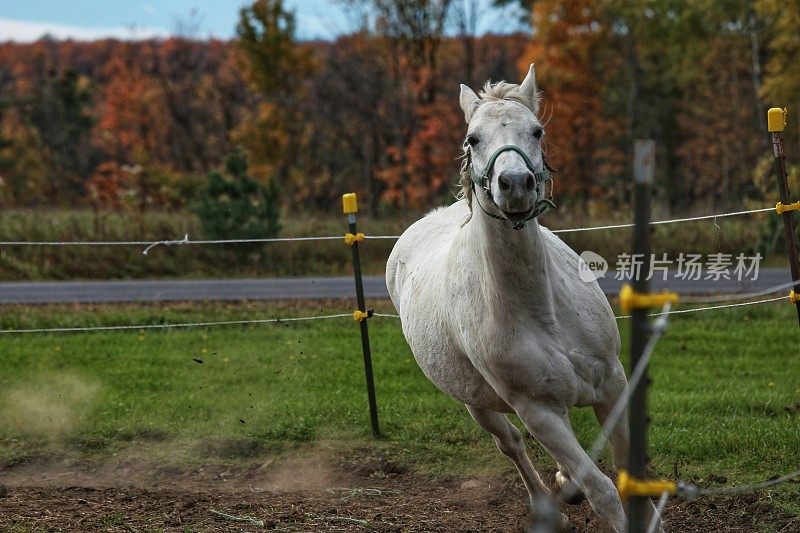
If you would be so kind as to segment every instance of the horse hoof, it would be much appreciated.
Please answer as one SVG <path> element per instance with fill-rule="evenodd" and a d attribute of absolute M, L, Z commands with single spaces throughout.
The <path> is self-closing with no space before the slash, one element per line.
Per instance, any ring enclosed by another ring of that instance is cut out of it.
<path fill-rule="evenodd" d="M 566 515 L 562 513 L 560 515 L 560 519 L 558 527 L 558 533 L 576 533 L 577 529 L 570 523 Z"/>
<path fill-rule="evenodd" d="M 565 504 L 573 505 L 577 505 L 583 502 L 586 498 L 583 492 L 576 488 L 572 488 L 571 493 L 563 500 Z M 562 491 L 569 483 L 570 479 L 559 471 L 557 471 L 555 475 L 556 483 L 559 487 Z"/>
<path fill-rule="evenodd" d="M 557 531 L 557 533 L 576 533 L 577 529 L 571 524 L 567 516 L 562 513 L 558 513 L 557 523 L 548 523 L 544 526 L 546 531 Z M 542 530 L 542 525 L 536 523 L 533 516 L 529 516 L 529 521 L 524 529 L 525 533 L 534 533 Z"/>

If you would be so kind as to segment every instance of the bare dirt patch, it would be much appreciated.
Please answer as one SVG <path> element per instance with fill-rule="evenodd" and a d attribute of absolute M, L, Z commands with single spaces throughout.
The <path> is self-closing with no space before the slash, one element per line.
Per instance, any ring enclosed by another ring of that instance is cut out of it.
<path fill-rule="evenodd" d="M 8 489 L 0 499 L 0 531 L 46 530 L 51 531 L 238 531 L 263 530 L 300 532 L 339 531 L 416 532 L 430 531 L 457 532 L 522 531 L 529 518 L 522 482 L 512 477 L 433 477 L 414 473 L 383 458 L 344 459 L 317 449 L 314 453 L 290 453 L 278 458 L 233 465 L 210 463 L 188 467 L 166 466 L 157 462 L 126 457 L 110 462 L 34 460 L 7 465 L 0 472 L 0 479 Z M 800 518 L 789 516 L 755 495 L 691 502 L 671 502 L 665 513 L 666 531 L 728 531 L 732 532 L 773 531 L 800 531 Z M 578 532 L 601 532 L 605 530 L 586 502 L 564 510 Z M 261 521 L 263 525 L 226 518 L 218 513 Z"/>

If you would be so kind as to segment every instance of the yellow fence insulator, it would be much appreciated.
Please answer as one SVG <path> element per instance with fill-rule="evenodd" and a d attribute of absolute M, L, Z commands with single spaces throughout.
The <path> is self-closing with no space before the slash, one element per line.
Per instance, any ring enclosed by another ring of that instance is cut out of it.
<path fill-rule="evenodd" d="M 788 204 L 784 204 L 781 202 L 777 202 L 775 209 L 778 214 L 783 214 L 784 212 L 800 210 L 800 201 Z"/>
<path fill-rule="evenodd" d="M 620 307 L 625 314 L 629 313 L 635 309 L 645 309 L 662 306 L 668 302 L 673 304 L 677 304 L 679 298 L 677 293 L 666 291 L 659 293 L 638 293 L 634 291 L 631 285 L 625 284 L 622 288 L 619 294 Z"/>
<path fill-rule="evenodd" d="M 354 321 L 360 322 L 364 320 L 373 316 L 373 312 L 371 310 L 367 311 L 365 311 L 355 310 L 353 313 L 353 317 Z"/>
<path fill-rule="evenodd" d="M 356 234 L 348 233 L 344 235 L 344 242 L 348 245 L 352 245 L 357 242 L 364 241 L 365 235 L 361 231 Z"/>
<path fill-rule="evenodd" d="M 618 475 L 617 484 L 618 492 L 622 501 L 626 501 L 632 496 L 655 497 L 659 497 L 665 492 L 673 496 L 677 493 L 677 487 L 676 483 L 664 480 L 639 480 L 630 476 L 628 472 L 624 470 L 620 470 Z"/>

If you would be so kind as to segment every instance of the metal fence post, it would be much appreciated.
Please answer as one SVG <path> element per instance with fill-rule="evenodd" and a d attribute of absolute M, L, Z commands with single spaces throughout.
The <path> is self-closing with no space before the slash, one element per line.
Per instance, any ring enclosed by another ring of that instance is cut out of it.
<path fill-rule="evenodd" d="M 768 110 L 768 129 L 771 133 L 780 200 L 776 205 L 777 212 L 782 215 L 792 278 L 793 281 L 800 280 L 800 264 L 794 230 L 794 222 L 793 211 L 800 209 L 800 201 L 792 204 L 788 184 L 782 132 L 786 123 L 786 109 L 772 108 Z M 800 323 L 800 282 L 798 282 L 790 294 L 790 298 L 795 304 L 798 316 L 798 320 Z"/>
<path fill-rule="evenodd" d="M 359 242 L 363 241 L 364 237 L 363 233 L 358 233 L 356 225 L 356 213 L 358 212 L 357 197 L 355 193 L 348 193 L 343 195 L 343 211 L 348 217 L 349 231 L 345 236 L 345 243 L 351 246 L 357 302 L 358 307 L 353 316 L 355 320 L 359 322 L 361 335 L 368 398 L 372 433 L 375 438 L 380 436 L 374 383 L 371 356 L 367 319 L 372 316 L 372 310 L 367 310 L 365 304 L 361 266 L 359 254 Z"/>
<path fill-rule="evenodd" d="M 635 144 L 634 157 L 635 196 L 633 265 L 637 264 L 637 258 L 641 260 L 641 271 L 634 266 L 632 284 L 635 292 L 644 294 L 649 292 L 647 278 L 650 262 L 649 231 L 650 213 L 650 194 L 654 173 L 655 143 L 651 140 L 637 140 Z M 629 416 L 630 424 L 630 450 L 628 470 L 635 479 L 645 479 L 647 460 L 647 430 L 648 418 L 646 401 L 649 378 L 646 367 L 641 379 L 631 395 Z M 635 368 L 639 361 L 649 337 L 648 310 L 642 306 L 632 309 L 631 351 L 630 358 L 631 368 Z M 632 496 L 629 502 L 629 533 L 640 533 L 645 531 L 646 523 L 647 496 Z"/>

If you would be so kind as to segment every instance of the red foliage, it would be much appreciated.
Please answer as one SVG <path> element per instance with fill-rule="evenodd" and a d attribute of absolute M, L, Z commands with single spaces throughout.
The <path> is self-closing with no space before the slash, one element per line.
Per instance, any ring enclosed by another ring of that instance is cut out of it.
<path fill-rule="evenodd" d="M 114 209 L 119 209 L 123 207 L 122 196 L 125 190 L 130 188 L 129 178 L 131 174 L 123 170 L 117 161 L 105 161 L 97 166 L 94 172 L 88 181 L 87 186 L 90 201 L 94 205 Z"/>

